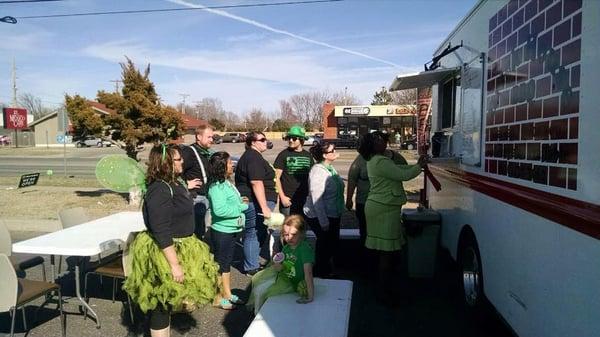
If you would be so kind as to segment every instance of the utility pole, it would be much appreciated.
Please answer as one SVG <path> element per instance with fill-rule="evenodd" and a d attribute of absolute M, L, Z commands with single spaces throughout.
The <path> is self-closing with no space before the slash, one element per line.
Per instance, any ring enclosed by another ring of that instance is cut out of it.
<path fill-rule="evenodd" d="M 12 76 L 13 88 L 13 100 L 12 104 L 16 109 L 17 105 L 17 91 L 16 78 L 17 80 L 16 71 L 16 60 L 13 56 Z"/>
<path fill-rule="evenodd" d="M 193 101 L 194 104 L 196 109 L 196 118 L 199 119 L 201 118 L 199 118 L 200 112 L 200 104 L 203 102 L 199 101 Z"/>
<path fill-rule="evenodd" d="M 15 108 L 19 107 L 17 105 L 17 91 L 16 78 L 17 80 L 16 71 L 16 59 L 14 56 L 13 59 L 12 73 L 13 89 L 13 107 Z M 14 134 L 15 148 L 19 147 L 18 146 L 18 129 L 14 129 Z"/>
<path fill-rule="evenodd" d="M 111 80 L 108 82 L 114 82 L 115 84 L 115 92 L 118 93 L 119 91 L 119 83 L 122 83 L 122 80 L 118 80 L 119 79 L 115 80 Z"/>
<path fill-rule="evenodd" d="M 182 98 L 182 102 L 181 113 L 184 114 L 185 114 L 185 104 L 187 97 L 188 97 L 191 95 L 183 93 L 185 94 L 179 94 Z"/>

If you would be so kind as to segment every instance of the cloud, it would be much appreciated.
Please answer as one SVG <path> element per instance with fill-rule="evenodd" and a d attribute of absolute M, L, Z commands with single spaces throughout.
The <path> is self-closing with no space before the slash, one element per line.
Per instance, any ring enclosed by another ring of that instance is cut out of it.
<path fill-rule="evenodd" d="M 220 10 L 207 8 L 207 7 L 199 4 L 195 4 L 182 0 L 167 0 L 167 1 L 192 8 L 203 8 L 208 12 L 235 20 L 241 22 L 275 33 L 284 35 L 304 42 L 324 47 L 374 61 L 391 66 L 400 68 L 400 66 L 392 62 L 363 53 L 334 45 L 324 42 L 304 37 L 291 32 L 273 27 L 254 20 L 249 19 Z"/>
<path fill-rule="evenodd" d="M 23 33 L 13 33 L 3 34 L 2 39 L 2 43 L 0 43 L 0 50 L 13 51 L 38 51 L 40 47 L 46 44 L 49 39 L 53 37 L 53 34 L 47 32 L 39 31 Z"/>

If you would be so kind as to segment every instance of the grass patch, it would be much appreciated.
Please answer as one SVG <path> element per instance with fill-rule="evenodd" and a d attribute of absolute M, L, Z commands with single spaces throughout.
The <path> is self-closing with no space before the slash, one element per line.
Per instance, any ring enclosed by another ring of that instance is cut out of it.
<path fill-rule="evenodd" d="M 55 188 L 48 186 L 36 186 L 23 189 L 0 190 L 0 217 L 5 218 L 49 219 L 54 220 L 58 219 L 57 213 L 61 208 L 80 207 L 85 208 L 89 215 L 95 218 L 112 214 L 120 211 L 129 210 L 138 210 L 137 207 L 129 206 L 126 195 L 102 189 L 91 191 L 89 189 L 82 191 L 75 188 L 71 189 Z"/>

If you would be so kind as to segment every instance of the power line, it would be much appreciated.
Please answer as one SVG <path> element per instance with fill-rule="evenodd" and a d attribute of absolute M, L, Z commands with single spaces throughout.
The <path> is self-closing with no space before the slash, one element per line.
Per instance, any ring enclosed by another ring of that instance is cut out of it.
<path fill-rule="evenodd" d="M 10 4 L 27 3 L 46 2 L 52 2 L 61 1 L 65 1 L 63 0 L 2 0 L 4 1 L 0 1 L 0 4 Z"/>
<path fill-rule="evenodd" d="M 51 18 L 66 17 L 89 16 L 110 15 L 127 14 L 150 13 L 184 11 L 198 10 L 217 9 L 242 8 L 257 7 L 283 6 L 290 5 L 296 5 L 337 2 L 345 1 L 347 0 L 306 0 L 304 1 L 292 1 L 272 3 L 243 4 L 231 5 L 209 6 L 198 8 L 177 8 L 157 9 L 135 10 L 113 11 L 99 12 L 77 13 L 62 14 L 40 15 L 16 17 L 16 19 L 30 19 Z"/>

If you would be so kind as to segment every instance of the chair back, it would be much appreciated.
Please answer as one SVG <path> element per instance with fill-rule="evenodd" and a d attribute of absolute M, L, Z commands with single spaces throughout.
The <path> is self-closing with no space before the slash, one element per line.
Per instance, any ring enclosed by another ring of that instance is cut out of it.
<path fill-rule="evenodd" d="M 90 221 L 90 219 L 83 207 L 76 207 L 74 208 L 70 208 L 62 209 L 58 212 L 58 216 L 61 223 L 63 229 L 71 227 Z"/>
<path fill-rule="evenodd" d="M 128 276 L 131 272 L 132 267 L 131 262 L 130 247 L 138 233 L 137 232 L 134 232 L 130 233 L 127 239 L 123 248 L 122 257 L 122 262 L 124 274 L 125 277 L 129 277 Z"/>
<path fill-rule="evenodd" d="M 0 284 L 3 284 L 0 287 L 0 312 L 5 312 L 11 310 L 11 308 L 16 306 L 18 295 L 18 280 L 14 269 L 11 262 L 6 254 L 0 253 Z"/>
<path fill-rule="evenodd" d="M 11 256 L 12 252 L 12 241 L 10 233 L 4 221 L 5 220 L 0 219 L 0 253 L 4 254 L 8 256 Z"/>

